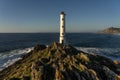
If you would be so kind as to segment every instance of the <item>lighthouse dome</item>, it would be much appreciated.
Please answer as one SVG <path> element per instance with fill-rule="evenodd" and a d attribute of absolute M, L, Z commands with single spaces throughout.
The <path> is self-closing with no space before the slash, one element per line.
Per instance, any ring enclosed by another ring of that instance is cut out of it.
<path fill-rule="evenodd" d="M 62 10 L 61 14 L 64 14 L 65 16 L 65 14 Z"/>

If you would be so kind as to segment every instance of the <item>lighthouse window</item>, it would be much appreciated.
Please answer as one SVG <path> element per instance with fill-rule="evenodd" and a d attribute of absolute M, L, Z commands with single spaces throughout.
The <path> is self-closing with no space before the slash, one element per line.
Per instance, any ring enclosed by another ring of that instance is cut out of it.
<path fill-rule="evenodd" d="M 61 27 L 64 28 L 64 26 Z"/>
<path fill-rule="evenodd" d="M 64 18 L 61 19 L 64 20 Z"/>

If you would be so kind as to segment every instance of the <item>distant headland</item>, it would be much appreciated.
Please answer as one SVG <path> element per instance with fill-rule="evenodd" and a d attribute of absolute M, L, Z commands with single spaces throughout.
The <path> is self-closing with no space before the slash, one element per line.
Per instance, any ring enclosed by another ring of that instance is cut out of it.
<path fill-rule="evenodd" d="M 112 27 L 110 27 L 101 31 L 100 32 L 100 33 L 104 33 L 113 34 L 120 34 L 120 28 Z"/>

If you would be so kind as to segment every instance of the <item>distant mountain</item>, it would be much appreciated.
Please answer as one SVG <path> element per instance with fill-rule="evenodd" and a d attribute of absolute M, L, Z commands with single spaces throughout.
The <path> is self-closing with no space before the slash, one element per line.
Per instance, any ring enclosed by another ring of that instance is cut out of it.
<path fill-rule="evenodd" d="M 120 75 L 119 77 L 120 71 L 120 63 L 117 61 L 113 61 L 105 57 L 98 55 L 94 54 L 90 54 L 80 51 L 69 45 L 63 45 L 55 42 L 47 47 L 46 47 L 43 45 L 37 45 L 34 49 L 34 50 L 27 54 L 22 57 L 23 58 L 12 65 L 5 69 L 0 72 L 0 80 L 120 80 Z"/>
<path fill-rule="evenodd" d="M 120 34 L 120 28 L 111 27 L 106 29 L 105 28 L 102 32 L 101 30 L 101 33 L 105 33 L 116 34 Z"/>

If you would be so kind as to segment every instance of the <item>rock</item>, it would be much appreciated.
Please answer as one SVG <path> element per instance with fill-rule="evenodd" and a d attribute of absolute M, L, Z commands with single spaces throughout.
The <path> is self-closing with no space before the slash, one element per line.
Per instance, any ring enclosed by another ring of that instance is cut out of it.
<path fill-rule="evenodd" d="M 112 62 L 116 65 L 118 65 L 120 63 L 116 60 L 115 60 Z"/>
<path fill-rule="evenodd" d="M 30 80 L 30 77 L 28 76 L 23 76 L 23 80 Z"/>
<path fill-rule="evenodd" d="M 20 78 L 10 78 L 10 80 L 20 80 Z"/>
<path fill-rule="evenodd" d="M 34 50 L 27 54 L 23 58 L 7 68 L 2 71 L 0 71 L 0 80 L 21 80 L 19 79 L 26 80 L 31 80 L 28 78 L 31 78 L 33 80 L 117 80 L 117 79 L 119 80 L 119 75 L 120 65 L 119 63 L 115 64 L 114 61 L 111 60 L 105 57 L 98 55 L 89 54 L 78 50 L 73 47 L 69 45 L 64 45 L 57 43 L 54 42 L 54 43 L 50 45 L 47 47 L 39 45 L 37 45 L 34 49 Z"/>
<path fill-rule="evenodd" d="M 103 66 L 103 68 L 104 72 L 107 77 L 107 80 L 117 80 L 117 77 L 116 79 L 117 75 L 116 73 L 115 73 L 107 67 L 105 66 Z"/>
<path fill-rule="evenodd" d="M 120 75 L 118 75 L 117 78 L 117 80 L 120 80 Z"/>
<path fill-rule="evenodd" d="M 94 80 L 99 80 L 96 72 L 92 69 L 88 69 L 88 71 L 91 75 L 93 79 Z"/>
<path fill-rule="evenodd" d="M 34 51 L 38 52 L 37 51 L 45 49 L 47 47 L 44 45 L 38 45 L 40 44 L 36 45 L 34 48 Z"/>

